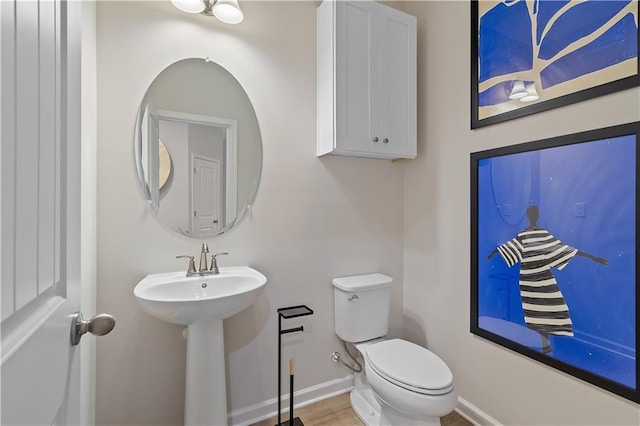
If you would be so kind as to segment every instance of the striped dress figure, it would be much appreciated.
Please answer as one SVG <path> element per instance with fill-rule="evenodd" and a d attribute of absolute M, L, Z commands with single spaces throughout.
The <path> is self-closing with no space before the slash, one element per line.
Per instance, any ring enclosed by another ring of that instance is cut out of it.
<path fill-rule="evenodd" d="M 563 243 L 546 230 L 531 225 L 511 240 L 497 247 L 497 251 L 509 267 L 520 263 L 519 285 L 525 322 L 527 327 L 544 335 L 551 334 L 569 336 L 573 336 L 573 329 L 568 307 L 555 279 L 551 268 L 562 270 L 579 251 Z"/>

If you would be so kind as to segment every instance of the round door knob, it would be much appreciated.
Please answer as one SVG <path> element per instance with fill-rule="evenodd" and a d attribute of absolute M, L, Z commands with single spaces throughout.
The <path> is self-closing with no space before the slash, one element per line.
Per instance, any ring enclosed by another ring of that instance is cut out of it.
<path fill-rule="evenodd" d="M 385 144 L 389 142 L 389 139 L 388 138 L 384 138 L 383 140 L 383 144 L 384 142 Z"/>
<path fill-rule="evenodd" d="M 377 137 L 375 137 L 371 140 L 374 142 L 378 142 L 379 138 Z"/>
<path fill-rule="evenodd" d="M 115 326 L 116 320 L 112 315 L 104 313 L 95 315 L 90 320 L 84 320 L 81 313 L 77 312 L 73 317 L 71 333 L 71 342 L 73 346 L 77 345 L 84 334 L 88 332 L 96 336 L 102 336 L 109 333 Z"/>

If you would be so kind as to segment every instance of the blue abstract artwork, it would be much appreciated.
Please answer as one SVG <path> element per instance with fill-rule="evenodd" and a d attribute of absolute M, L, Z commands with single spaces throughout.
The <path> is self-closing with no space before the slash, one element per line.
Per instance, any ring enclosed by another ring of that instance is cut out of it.
<path fill-rule="evenodd" d="M 536 112 L 589 98 L 638 84 L 638 2 L 634 0 L 519 0 L 485 1 L 472 2 L 474 29 L 477 34 L 477 43 L 474 47 L 473 75 L 475 116 L 471 127 L 478 127 L 488 118 L 488 124 L 502 120 L 489 120 L 504 113 L 507 119 L 525 115 L 528 108 Z M 548 108 L 531 107 L 549 102 Z M 581 96 L 565 98 L 576 93 Z M 612 84 L 624 80 L 624 84 Z M 600 87 L 596 92 L 588 90 Z M 523 109 L 519 114 L 514 112 Z"/>
<path fill-rule="evenodd" d="M 638 122 L 591 136 L 587 133 L 472 154 L 472 332 L 502 343 L 511 348 L 636 401 L 640 398 L 638 382 L 636 302 L 638 298 L 636 284 L 637 232 Z"/>

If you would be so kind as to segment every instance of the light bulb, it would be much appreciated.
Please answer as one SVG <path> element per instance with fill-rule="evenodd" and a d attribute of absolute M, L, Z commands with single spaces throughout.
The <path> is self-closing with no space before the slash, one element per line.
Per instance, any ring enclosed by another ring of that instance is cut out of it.
<path fill-rule="evenodd" d="M 205 10 L 205 5 L 204 1 L 200 0 L 171 0 L 171 2 L 175 7 L 184 12 L 191 13 L 200 13 Z"/>
<path fill-rule="evenodd" d="M 243 13 L 240 8 L 237 0 L 218 0 L 213 7 L 212 11 L 214 16 L 221 21 L 225 23 L 232 24 L 236 24 L 241 22 L 244 18 Z"/>

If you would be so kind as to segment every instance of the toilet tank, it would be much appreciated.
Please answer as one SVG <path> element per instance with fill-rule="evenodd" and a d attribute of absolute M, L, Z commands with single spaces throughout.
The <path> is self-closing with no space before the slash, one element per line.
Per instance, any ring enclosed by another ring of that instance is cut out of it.
<path fill-rule="evenodd" d="M 390 305 L 392 278 L 379 273 L 336 278 L 332 282 L 334 288 L 334 326 L 336 334 L 344 341 L 355 343 L 385 336 L 388 330 L 388 322 Z"/>

